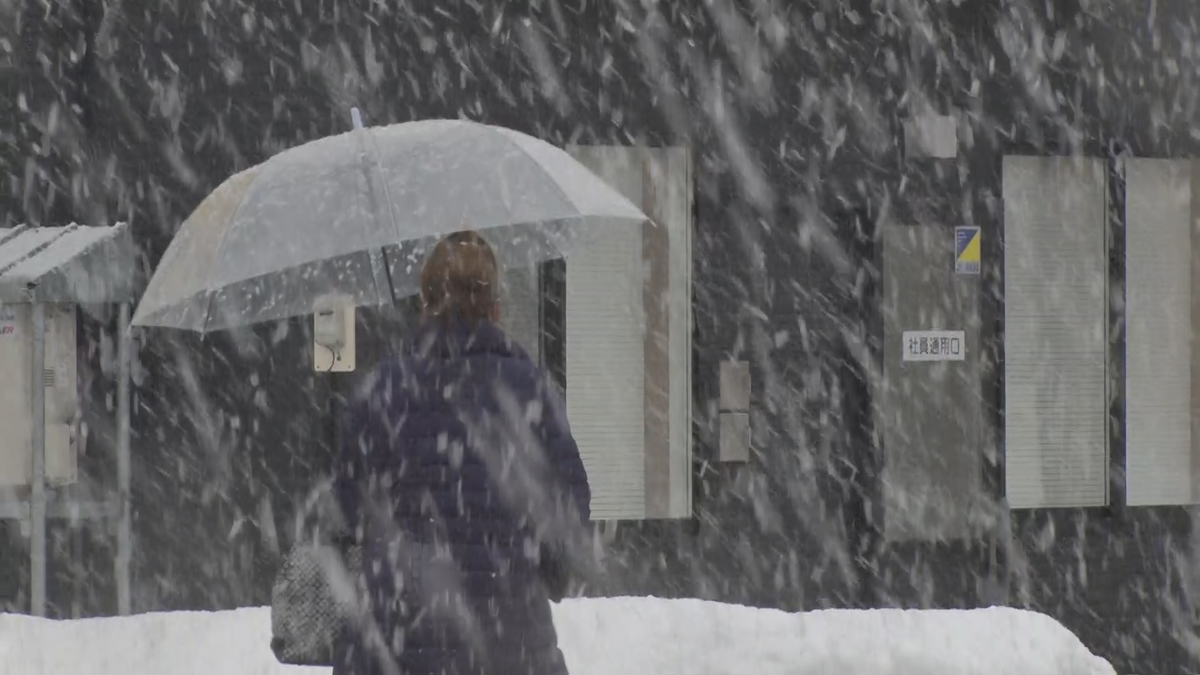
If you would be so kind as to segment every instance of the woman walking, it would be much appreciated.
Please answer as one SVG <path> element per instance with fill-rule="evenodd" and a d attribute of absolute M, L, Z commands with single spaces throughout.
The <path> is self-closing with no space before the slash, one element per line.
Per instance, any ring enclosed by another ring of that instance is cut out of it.
<path fill-rule="evenodd" d="M 422 320 L 401 356 L 381 364 L 349 403 L 333 482 L 340 507 L 364 553 L 358 589 L 364 601 L 335 648 L 334 675 L 567 675 L 551 616 L 550 597 L 562 594 L 556 570 L 579 565 L 590 553 L 587 531 L 590 497 L 586 473 L 568 425 L 562 401 L 521 348 L 509 340 L 499 326 L 498 269 L 492 249 L 478 233 L 466 231 L 447 236 L 431 253 L 421 273 Z"/>

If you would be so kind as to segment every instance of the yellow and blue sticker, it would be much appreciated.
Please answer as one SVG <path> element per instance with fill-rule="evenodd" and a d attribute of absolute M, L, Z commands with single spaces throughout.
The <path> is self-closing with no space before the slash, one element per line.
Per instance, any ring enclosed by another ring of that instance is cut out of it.
<path fill-rule="evenodd" d="M 956 273 L 966 275 L 979 275 L 981 266 L 981 235 L 980 228 L 976 226 L 961 226 L 955 228 L 955 267 Z"/>

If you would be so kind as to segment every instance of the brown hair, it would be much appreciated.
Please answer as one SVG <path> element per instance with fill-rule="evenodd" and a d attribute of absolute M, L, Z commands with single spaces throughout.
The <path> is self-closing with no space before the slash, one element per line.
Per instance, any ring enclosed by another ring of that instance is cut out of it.
<path fill-rule="evenodd" d="M 454 317 L 476 322 L 494 319 L 498 305 L 498 266 L 492 248 L 478 232 L 467 230 L 453 233 L 440 240 L 425 262 L 420 277 L 420 292 L 423 312 L 426 317 Z"/>

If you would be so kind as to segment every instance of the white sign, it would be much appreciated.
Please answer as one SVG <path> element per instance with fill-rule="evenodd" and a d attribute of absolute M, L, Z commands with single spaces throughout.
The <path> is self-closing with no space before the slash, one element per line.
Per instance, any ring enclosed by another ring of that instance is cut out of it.
<path fill-rule="evenodd" d="M 0 306 L 0 338 L 9 337 L 15 337 L 17 330 L 17 317 L 15 312 L 11 309 Z"/>
<path fill-rule="evenodd" d="M 902 345 L 904 361 L 963 361 L 965 357 L 965 331 L 904 331 Z"/>

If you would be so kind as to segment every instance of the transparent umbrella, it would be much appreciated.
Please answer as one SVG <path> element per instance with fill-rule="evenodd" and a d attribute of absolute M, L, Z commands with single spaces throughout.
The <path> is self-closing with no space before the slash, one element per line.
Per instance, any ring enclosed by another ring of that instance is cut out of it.
<path fill-rule="evenodd" d="M 509 129 L 460 120 L 427 120 L 351 131 L 298 146 L 229 178 L 202 202 L 181 227 L 158 266 L 133 319 L 133 325 L 169 327 L 206 332 L 307 314 L 318 296 L 333 293 L 348 297 L 356 306 L 385 305 L 417 292 L 417 275 L 424 255 L 442 235 L 461 229 L 478 229 L 492 243 L 503 266 L 526 266 L 565 255 L 603 228 L 641 225 L 648 218 L 628 200 L 558 147 Z"/>

